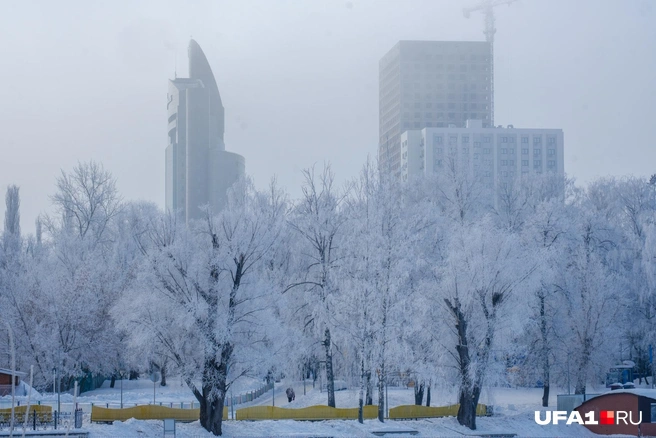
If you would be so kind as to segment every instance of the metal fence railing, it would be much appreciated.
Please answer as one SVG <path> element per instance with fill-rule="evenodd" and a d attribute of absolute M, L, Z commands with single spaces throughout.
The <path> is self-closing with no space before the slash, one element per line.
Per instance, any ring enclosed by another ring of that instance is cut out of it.
<path fill-rule="evenodd" d="M 235 396 L 230 397 L 226 397 L 226 401 L 225 406 L 232 406 L 249 402 L 254 400 L 262 395 L 267 392 L 273 389 L 274 382 L 264 385 L 256 390 L 248 392 Z"/>

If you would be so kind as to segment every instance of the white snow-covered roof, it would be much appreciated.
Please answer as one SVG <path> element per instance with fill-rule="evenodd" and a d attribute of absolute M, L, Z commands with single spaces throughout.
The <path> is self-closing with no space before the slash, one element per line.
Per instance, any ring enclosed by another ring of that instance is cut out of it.
<path fill-rule="evenodd" d="M 614 390 L 599 394 L 586 400 L 586 402 L 594 399 L 594 398 L 611 394 L 627 393 L 650 398 L 656 400 L 656 389 L 642 388 L 635 388 L 631 389 L 622 389 Z"/>
<path fill-rule="evenodd" d="M 12 375 L 12 371 L 8 369 L 6 369 L 0 368 L 0 374 Z M 26 373 L 18 371 L 13 372 L 14 375 L 19 377 L 23 377 L 27 375 Z"/>

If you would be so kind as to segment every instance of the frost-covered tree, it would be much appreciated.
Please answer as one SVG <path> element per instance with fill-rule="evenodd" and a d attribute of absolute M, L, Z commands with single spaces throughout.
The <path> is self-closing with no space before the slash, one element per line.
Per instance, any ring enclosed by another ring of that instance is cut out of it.
<path fill-rule="evenodd" d="M 66 226 L 72 227 L 77 235 L 84 239 L 89 232 L 95 242 L 100 242 L 112 219 L 119 212 L 121 205 L 121 199 L 118 193 L 115 180 L 109 171 L 105 170 L 101 164 L 92 161 L 79 164 L 70 172 L 62 171 L 60 176 L 57 180 L 57 190 L 52 200 Z"/>
<path fill-rule="evenodd" d="M 346 232 L 346 254 L 343 268 L 345 284 L 342 297 L 345 321 L 340 325 L 351 332 L 349 342 L 357 344 L 360 419 L 363 406 L 373 402 L 373 379 L 377 377 L 379 420 L 383 421 L 385 410 L 384 391 L 390 359 L 399 351 L 391 349 L 392 340 L 401 343 L 399 326 L 403 324 L 398 297 L 401 285 L 406 284 L 409 270 L 407 258 L 413 239 L 408 239 L 408 230 L 405 226 L 400 190 L 375 171 L 369 162 L 362 170 L 360 178 L 353 183 L 352 195 L 348 200 L 346 211 L 351 223 Z M 406 292 L 404 299 L 411 300 L 413 294 Z M 393 366 L 399 364 L 392 359 Z"/>
<path fill-rule="evenodd" d="M 515 321 L 509 311 L 517 305 L 519 287 L 528 280 L 535 268 L 517 237 L 494 227 L 491 220 L 487 219 L 466 227 L 458 225 L 452 229 L 448 252 L 444 265 L 435 267 L 439 272 L 439 299 L 433 300 L 436 306 L 441 299 L 448 312 L 444 320 L 448 325 L 442 335 L 453 343 L 448 352 L 454 359 L 458 370 L 459 401 L 460 405 L 457 416 L 459 423 L 472 429 L 476 429 L 476 407 L 487 376 L 493 347 L 500 328 Z"/>
<path fill-rule="evenodd" d="M 5 257 L 12 257 L 17 256 L 20 250 L 21 242 L 20 213 L 20 202 L 19 187 L 15 185 L 10 185 L 7 189 L 5 198 L 6 210 L 5 208 L 4 228 L 2 236 L 3 246 Z"/>
<path fill-rule="evenodd" d="M 216 435 L 221 435 L 223 409 L 226 395 L 232 382 L 242 375 L 263 373 L 267 363 L 262 357 L 269 357 L 274 342 L 276 321 L 271 314 L 275 303 L 275 291 L 264 281 L 263 266 L 280 233 L 284 210 L 274 208 L 271 196 L 255 191 L 250 181 L 244 181 L 234 186 L 225 209 L 215 216 L 207 209 L 205 218 L 187 227 L 180 225 L 172 214 L 164 215 L 138 238 L 147 260 L 140 285 L 125 295 L 122 310 L 128 310 L 136 296 L 140 304 L 131 312 L 118 310 L 116 315 L 125 327 L 132 327 L 137 338 L 131 341 L 139 346 L 155 338 L 183 373 L 184 379 L 200 404 L 200 420 L 203 427 Z M 171 314 L 171 320 L 162 321 L 162 314 Z M 202 382 L 197 386 L 196 377 Z"/>
<path fill-rule="evenodd" d="M 344 225 L 347 219 L 340 209 L 346 194 L 340 194 L 334 186 L 334 175 L 327 164 L 320 175 L 315 175 L 314 168 L 303 172 L 305 180 L 302 189 L 303 195 L 294 208 L 289 223 L 300 239 L 299 246 L 299 274 L 285 290 L 299 297 L 299 311 L 303 315 L 302 326 L 312 328 L 314 335 L 319 337 L 323 348 L 328 402 L 328 406 L 335 407 L 334 381 L 333 342 L 332 334 L 335 325 L 336 299 L 339 294 L 338 264 L 343 258 L 343 241 Z"/>

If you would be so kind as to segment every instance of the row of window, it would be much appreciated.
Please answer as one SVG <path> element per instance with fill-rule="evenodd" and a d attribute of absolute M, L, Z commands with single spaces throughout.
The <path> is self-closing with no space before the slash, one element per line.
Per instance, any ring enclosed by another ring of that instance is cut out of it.
<path fill-rule="evenodd" d="M 412 64 L 405 64 L 412 69 L 414 66 L 414 71 L 429 70 L 441 70 L 445 69 L 449 71 L 459 71 L 464 72 L 468 70 L 468 69 L 477 70 L 477 69 L 486 70 L 489 68 L 486 57 L 482 57 L 480 60 L 482 64 L 457 64 L 430 63 L 422 64 L 418 63 Z M 435 55 L 441 57 L 437 58 L 434 58 L 438 61 L 442 60 L 441 55 Z M 473 59 L 469 61 L 479 61 L 479 59 Z"/>
<path fill-rule="evenodd" d="M 404 103 L 404 109 L 409 109 L 412 107 L 417 110 L 424 108 L 429 109 L 433 108 L 442 109 L 448 108 L 449 109 L 455 109 L 461 105 L 462 105 L 464 109 L 470 108 L 471 109 L 477 109 L 477 103 L 475 102 L 467 103 L 469 102 L 459 102 L 457 101 L 443 102 L 427 102 L 423 104 L 423 106 L 421 102 L 415 102 L 412 106 L 409 102 Z M 484 103 L 481 103 L 481 109 L 488 109 L 488 105 Z M 404 117 L 408 118 L 410 113 L 406 111 L 404 113 Z M 420 113 L 415 112 L 416 117 Z M 514 143 L 514 139 L 510 142 Z"/>
<path fill-rule="evenodd" d="M 546 163 L 548 170 L 555 170 L 556 166 L 555 160 L 550 160 Z M 499 174 L 505 176 L 514 176 L 514 171 L 507 171 L 499 171 Z M 542 162 L 539 160 L 535 160 L 533 165 L 534 169 L 540 169 L 542 166 Z M 443 159 L 437 159 L 433 161 L 436 166 L 441 167 L 443 163 Z M 527 168 L 529 164 L 528 160 L 522 160 L 522 166 Z M 491 176 L 491 171 L 485 171 L 483 176 Z M 526 170 L 522 170 L 523 175 L 529 172 Z M 510 165 L 514 165 L 514 160 L 510 160 Z M 502 159 L 502 165 L 508 165 L 508 162 L 504 163 Z M 404 168 L 406 168 L 408 164 L 404 164 Z"/>
<path fill-rule="evenodd" d="M 430 62 L 432 60 L 440 61 L 446 59 L 453 61 L 459 60 L 462 61 L 470 60 L 468 61 L 476 61 L 478 60 L 487 62 L 489 57 L 487 54 L 470 54 L 468 55 L 460 53 L 454 53 L 446 54 L 442 53 L 432 54 L 421 53 L 413 56 L 415 63 L 411 64 L 409 56 L 404 54 L 403 59 L 409 65 L 414 65 L 416 69 L 422 68 L 423 63 L 421 61 L 426 61 Z"/>
<path fill-rule="evenodd" d="M 515 137 L 503 136 L 499 138 L 499 143 L 515 143 Z M 443 135 L 435 134 L 433 138 L 434 144 L 443 144 Z M 533 145 L 542 145 L 542 137 L 539 135 L 533 135 Z M 556 137 L 548 136 L 547 139 L 547 145 L 556 145 Z M 484 135 L 482 139 L 484 143 L 490 143 L 493 138 L 489 135 Z M 529 144 L 529 136 L 521 136 L 521 144 Z M 461 140 L 463 144 L 469 143 L 469 135 L 462 135 Z M 450 144 L 456 144 L 458 136 L 449 136 L 449 140 Z M 416 112 L 415 115 L 416 118 L 420 116 L 420 113 Z M 514 153 L 514 148 L 510 148 L 510 153 Z M 502 149 L 503 153 L 507 153 L 508 149 Z M 528 153 L 528 149 L 522 149 L 526 154 Z M 432 113 L 426 113 L 427 115 Z M 535 149 L 537 152 L 539 149 Z"/>
<path fill-rule="evenodd" d="M 403 82 L 403 87 L 404 93 L 412 89 L 418 89 L 425 88 L 431 90 L 433 87 L 439 90 L 444 88 L 444 83 L 445 79 L 449 82 L 448 87 L 450 89 L 457 89 L 459 84 L 455 82 L 460 82 L 461 90 L 465 84 L 462 83 L 474 83 L 485 84 L 489 83 L 490 79 L 488 76 L 481 76 L 460 74 L 458 75 L 453 74 L 445 75 L 437 74 L 432 78 L 428 78 L 424 81 Z M 490 88 L 486 86 L 481 89 L 487 90 Z"/>
<path fill-rule="evenodd" d="M 426 112 L 423 117 L 429 119 L 435 117 L 439 119 L 445 118 L 445 113 L 451 120 L 456 118 L 455 112 L 443 113 L 445 112 L 438 112 L 434 113 L 430 112 Z M 466 104 L 461 108 L 465 111 L 470 110 L 478 110 L 477 105 L 473 104 L 468 108 Z M 422 118 L 422 114 L 419 112 L 414 112 L 414 119 L 418 119 Z M 410 113 L 405 112 L 404 115 L 404 119 L 410 119 Z M 455 106 L 450 104 L 448 109 L 456 109 Z M 481 108 L 481 110 L 487 110 L 487 104 L 485 108 Z"/>
<path fill-rule="evenodd" d="M 556 157 L 555 149 L 547 149 L 547 155 L 551 157 Z M 435 147 L 435 154 L 443 154 L 444 151 L 442 147 Z M 541 149 L 535 149 L 533 156 L 536 157 L 541 155 Z M 469 147 L 461 147 L 462 154 L 467 154 L 469 151 Z M 453 147 L 449 147 L 449 153 L 453 154 L 457 152 L 457 148 Z M 483 154 L 491 154 L 491 148 L 483 148 Z M 508 155 L 507 149 L 501 149 L 501 155 Z M 522 149 L 522 155 L 528 155 L 528 149 Z M 514 149 L 510 148 L 510 154 L 514 154 Z M 510 160 L 510 165 L 514 164 L 514 160 Z M 473 156 L 478 158 L 478 153 Z M 502 160 L 502 165 L 503 163 L 508 160 Z"/>

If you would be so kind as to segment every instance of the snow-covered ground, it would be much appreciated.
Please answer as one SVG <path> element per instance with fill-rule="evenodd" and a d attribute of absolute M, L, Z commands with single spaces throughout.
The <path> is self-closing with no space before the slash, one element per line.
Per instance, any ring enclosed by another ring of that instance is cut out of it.
<path fill-rule="evenodd" d="M 362 425 L 355 421 L 332 421 L 306 422 L 286 420 L 250 422 L 229 420 L 224 423 L 224 436 L 330 436 L 335 437 L 358 436 L 372 436 L 371 432 L 383 429 L 406 428 L 417 430 L 420 436 L 462 436 L 471 435 L 472 431 L 459 425 L 454 417 L 413 421 L 387 421 L 384 425 L 375 420 L 368 420 Z M 595 436 L 580 425 L 539 426 L 534 422 L 534 411 L 546 409 L 540 406 L 542 392 L 541 388 L 492 388 L 483 392 L 480 402 L 493 405 L 495 416 L 487 418 L 478 418 L 478 433 L 513 433 L 519 436 L 569 436 Z M 110 437 L 159 437 L 163 435 L 163 421 L 130 420 L 111 424 L 89 424 L 85 421 L 84 428 L 89 431 L 91 438 Z M 327 403 L 326 393 L 312 387 L 311 381 L 306 383 L 304 396 L 303 382 L 282 382 L 275 385 L 275 406 L 297 408 Z M 172 403 L 177 408 L 182 402 L 186 408 L 194 400 L 186 385 L 180 385 L 180 378 L 171 378 L 167 387 L 156 386 L 155 402 Z M 123 399 L 125 405 L 151 403 L 153 384 L 148 380 L 127 381 L 123 381 Z M 107 380 L 102 388 L 85 393 L 77 399 L 84 409 L 92 403 L 116 406 L 120 397 L 120 382 L 116 382 L 115 388 L 110 388 Z M 389 388 L 387 394 L 390 406 L 413 404 L 414 400 L 413 390 L 405 388 Z M 177 437 L 211 437 L 198 422 L 177 424 Z M 358 407 L 358 390 L 345 390 L 336 392 L 336 403 L 338 407 Z M 455 391 L 438 390 L 434 389 L 431 395 L 431 406 L 438 406 L 457 402 Z M 243 379 L 232 388 L 235 395 L 258 388 L 263 382 L 253 379 Z M 235 409 L 253 405 L 271 405 L 273 392 L 269 391 L 251 403 L 239 405 Z M 56 397 L 49 393 L 33 396 L 32 402 L 56 403 Z M 61 396 L 63 412 L 72 406 L 73 396 L 65 393 Z M 290 386 L 294 388 L 297 399 L 289 404 L 286 398 L 285 389 Z M 556 394 L 563 392 L 552 389 L 549 409 L 556 409 Z M 5 397 L 0 400 L 4 407 L 9 400 Z M 599 392 L 605 392 L 605 388 L 597 388 Z M 27 400 L 21 396 L 22 404 Z"/>

